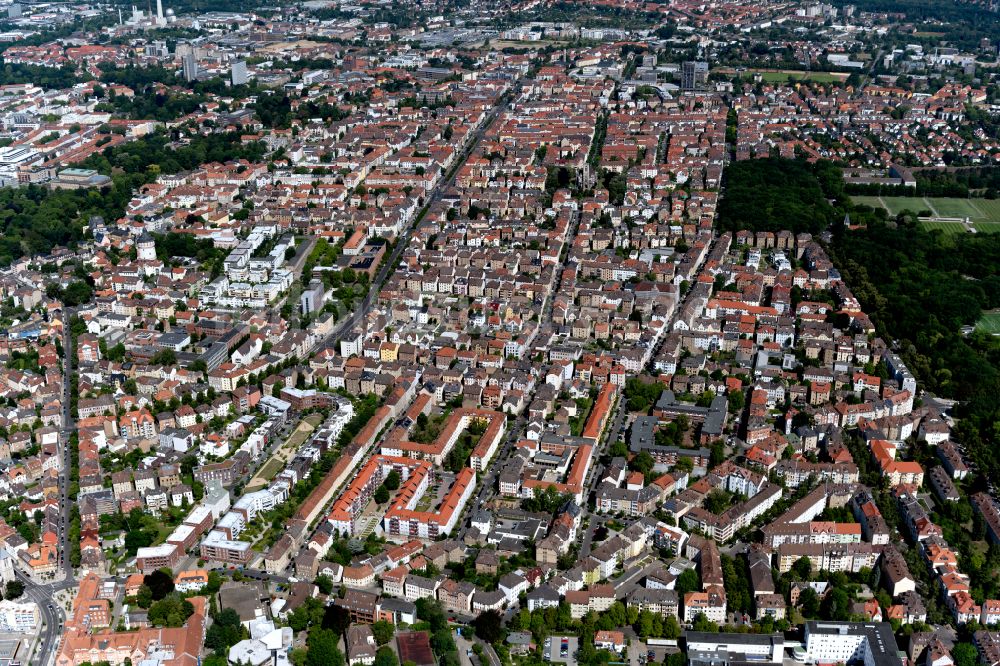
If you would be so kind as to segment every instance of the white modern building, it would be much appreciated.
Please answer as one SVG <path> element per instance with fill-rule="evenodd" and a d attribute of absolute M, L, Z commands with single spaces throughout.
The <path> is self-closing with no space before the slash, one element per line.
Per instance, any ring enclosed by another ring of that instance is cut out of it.
<path fill-rule="evenodd" d="M 783 635 L 779 633 L 771 634 L 725 634 L 689 631 L 685 633 L 689 663 L 693 666 L 720 666 L 736 662 L 751 662 L 763 666 L 767 664 L 782 664 L 785 644 Z"/>
<path fill-rule="evenodd" d="M 292 643 L 293 634 L 291 629 L 287 627 L 276 628 L 270 620 L 260 618 L 250 622 L 250 632 L 251 638 L 238 642 L 230 648 L 228 655 L 228 663 L 234 666 L 238 665 L 247 666 L 287 666 L 291 663 L 288 658 L 288 653 Z"/>
<path fill-rule="evenodd" d="M 865 666 L 902 666 L 903 659 L 895 640 L 890 623 L 820 622 L 811 621 L 806 623 L 804 645 L 806 661 L 817 663 L 856 663 L 863 662 Z"/>
<path fill-rule="evenodd" d="M 40 613 L 37 604 L 33 602 L 20 603 L 10 600 L 2 600 L 0 604 L 0 630 L 7 632 L 26 633 L 32 633 L 37 630 L 40 620 Z"/>

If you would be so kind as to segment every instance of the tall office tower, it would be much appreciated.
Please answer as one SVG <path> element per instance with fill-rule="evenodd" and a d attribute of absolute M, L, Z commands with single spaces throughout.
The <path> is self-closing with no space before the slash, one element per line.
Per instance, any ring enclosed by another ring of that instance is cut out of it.
<path fill-rule="evenodd" d="M 686 91 L 695 90 L 707 82 L 709 69 L 707 61 L 686 61 L 682 63 L 681 72 L 681 89 Z"/>

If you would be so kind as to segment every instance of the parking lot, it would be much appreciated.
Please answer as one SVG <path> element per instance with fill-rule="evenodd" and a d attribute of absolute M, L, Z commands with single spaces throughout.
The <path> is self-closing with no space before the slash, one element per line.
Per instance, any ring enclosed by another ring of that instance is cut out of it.
<path fill-rule="evenodd" d="M 576 656 L 578 649 L 578 638 L 574 636 L 552 636 L 547 638 L 543 648 L 543 658 L 548 661 L 555 663 L 564 663 L 572 666 L 576 666 L 577 662 Z M 563 648 L 563 641 L 565 638 L 565 651 Z"/>

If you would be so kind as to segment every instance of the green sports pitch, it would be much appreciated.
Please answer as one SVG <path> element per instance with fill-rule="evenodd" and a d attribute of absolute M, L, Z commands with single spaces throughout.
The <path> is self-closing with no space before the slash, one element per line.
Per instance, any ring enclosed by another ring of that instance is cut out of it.
<path fill-rule="evenodd" d="M 956 234 L 969 233 L 965 225 L 959 222 L 949 221 L 921 220 L 919 223 L 922 228 L 928 231 L 938 230 L 947 235 Z"/>
<path fill-rule="evenodd" d="M 1000 200 L 973 199 L 937 197 L 865 196 L 855 196 L 851 199 L 857 204 L 862 204 L 877 208 L 881 207 L 894 216 L 905 210 L 922 213 L 930 219 L 921 221 L 921 225 L 928 230 L 938 229 L 945 233 L 959 233 L 969 231 L 962 223 L 967 219 L 977 233 L 1000 233 Z"/>
<path fill-rule="evenodd" d="M 989 312 L 984 312 L 979 320 L 976 324 L 976 328 L 983 330 L 993 335 L 1000 335 L 1000 311 L 991 311 Z"/>
<path fill-rule="evenodd" d="M 799 81 L 810 81 L 816 83 L 838 83 L 846 80 L 847 75 L 835 73 L 792 70 L 775 71 L 773 70 L 755 70 L 747 73 L 751 75 L 759 74 L 764 82 L 769 83 L 786 83 L 790 80 Z"/>

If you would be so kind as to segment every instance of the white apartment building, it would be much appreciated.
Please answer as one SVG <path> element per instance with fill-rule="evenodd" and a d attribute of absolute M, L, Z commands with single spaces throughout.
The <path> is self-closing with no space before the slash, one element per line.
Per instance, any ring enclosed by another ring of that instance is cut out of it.
<path fill-rule="evenodd" d="M 863 661 L 866 666 L 901 666 L 903 662 L 900 655 L 890 623 L 819 622 L 811 621 L 806 623 L 804 647 L 807 661 L 822 663 L 851 663 Z"/>

